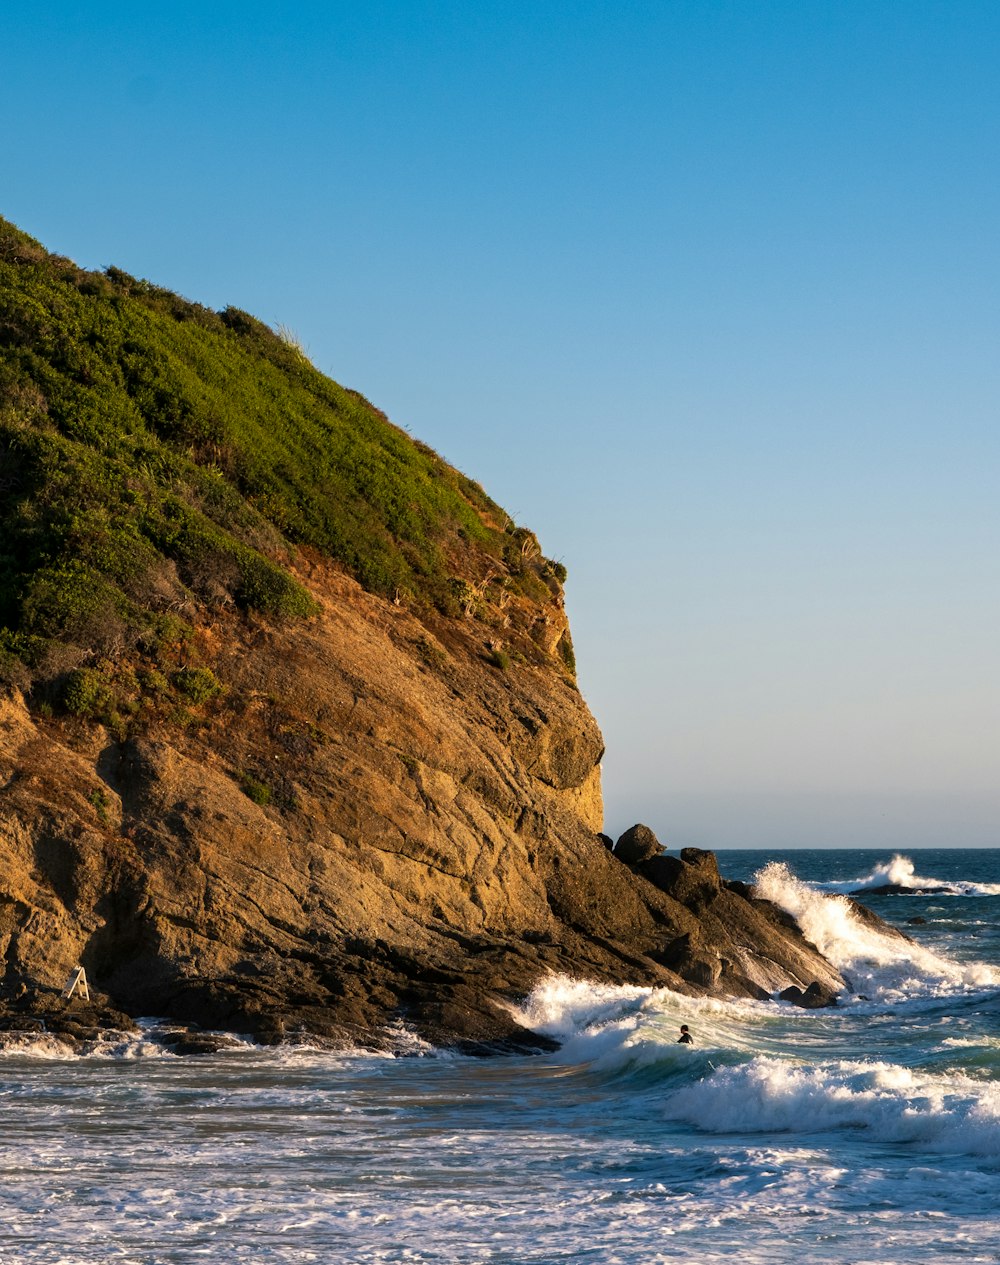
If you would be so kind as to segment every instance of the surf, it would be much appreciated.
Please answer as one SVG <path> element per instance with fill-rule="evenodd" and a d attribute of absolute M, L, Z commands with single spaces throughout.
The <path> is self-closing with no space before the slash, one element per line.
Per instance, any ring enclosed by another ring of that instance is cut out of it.
<path fill-rule="evenodd" d="M 865 923 L 848 897 L 824 892 L 796 877 L 785 862 L 771 861 L 754 875 L 754 891 L 795 918 L 803 933 L 847 979 L 857 1000 L 900 1003 L 919 998 L 953 996 L 1000 987 L 1000 973 L 995 966 L 981 962 L 955 962 L 903 936 L 886 934 Z"/>
<path fill-rule="evenodd" d="M 845 1130 L 858 1132 L 875 1141 L 916 1145 L 923 1149 L 1000 1158 L 1000 1085 L 982 1082 L 960 1073 L 937 1075 L 916 1071 L 891 1062 L 846 1060 L 819 1066 L 807 1066 L 761 1057 L 738 1067 L 723 1069 L 678 1090 L 664 1106 L 665 1118 L 684 1121 L 710 1133 L 779 1133 L 809 1135 Z"/>
<path fill-rule="evenodd" d="M 946 880 L 917 874 L 915 863 L 910 857 L 897 852 L 889 860 L 876 865 L 866 875 L 854 879 L 814 883 L 815 888 L 829 892 L 845 894 L 862 894 L 867 890 L 890 886 L 914 893 L 927 892 L 943 896 L 991 896 L 1000 895 L 1000 883 L 989 883 L 967 879 L 950 877 Z"/>

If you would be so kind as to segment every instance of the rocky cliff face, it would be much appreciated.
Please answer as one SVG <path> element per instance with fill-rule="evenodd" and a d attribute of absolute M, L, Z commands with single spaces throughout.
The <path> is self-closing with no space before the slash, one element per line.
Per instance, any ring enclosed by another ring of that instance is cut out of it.
<path fill-rule="evenodd" d="M 722 885 L 710 853 L 624 864 L 599 841 L 601 735 L 569 676 L 550 666 L 519 663 L 497 668 L 475 620 L 421 621 L 318 562 L 300 575 L 321 609 L 309 622 L 279 625 L 232 616 L 204 627 L 186 651 L 224 683 L 224 694 L 121 739 L 100 724 L 34 715 L 14 690 L 0 703 L 0 941 L 7 991 L 61 986 L 77 963 L 116 1006 L 132 1014 L 166 1015 L 275 1039 L 300 1030 L 366 1041 L 400 1018 L 436 1042 L 531 1043 L 501 1007 L 553 971 L 594 979 L 763 996 L 793 985 L 840 989 L 844 982 L 776 910 Z"/>
<path fill-rule="evenodd" d="M 121 272 L 86 273 L 0 220 L 0 1008 L 43 1011 L 79 963 L 104 1006 L 78 1022 L 125 1023 L 122 1013 L 164 1015 L 276 1039 L 301 1031 L 367 1042 L 401 1020 L 432 1040 L 492 1047 L 533 1041 L 503 1008 L 549 973 L 759 997 L 793 986 L 826 998 L 844 982 L 778 911 L 721 880 L 710 854 L 657 857 L 656 847 L 613 855 L 601 841 L 600 734 L 576 686 L 560 568 L 476 486 L 243 312 L 211 312 Z"/>

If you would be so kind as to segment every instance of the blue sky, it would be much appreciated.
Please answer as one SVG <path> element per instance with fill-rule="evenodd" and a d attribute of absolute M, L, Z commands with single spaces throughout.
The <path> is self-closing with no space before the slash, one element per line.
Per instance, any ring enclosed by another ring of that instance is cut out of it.
<path fill-rule="evenodd" d="M 358 390 L 480 482 L 570 568 L 567 593 L 584 693 L 605 730 L 607 827 L 614 834 L 643 819 L 671 846 L 1000 846 L 998 399 L 1000 395 L 1000 7 L 976 2 L 726 2 L 238 4 L 52 4 L 5 15 L 0 72 L 0 213 L 85 266 L 116 264 L 217 308 L 232 303 L 294 330 L 319 368 Z"/>

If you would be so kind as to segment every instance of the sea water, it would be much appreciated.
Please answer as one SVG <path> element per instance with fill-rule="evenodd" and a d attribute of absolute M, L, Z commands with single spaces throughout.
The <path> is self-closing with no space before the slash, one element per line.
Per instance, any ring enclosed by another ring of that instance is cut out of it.
<path fill-rule="evenodd" d="M 149 1034 L 71 1057 L 43 1039 L 0 1054 L 0 1264 L 80 1262 L 381 1262 L 654 1264 L 673 1261 L 868 1265 L 1000 1261 L 1000 850 L 912 852 L 719 853 L 724 876 L 757 881 L 769 897 L 789 911 L 852 983 L 854 991 L 834 1010 L 806 1011 L 781 1003 L 692 999 L 664 991 L 551 978 L 522 1003 L 523 1021 L 563 1042 L 557 1054 L 482 1060 L 437 1053 L 400 1029 L 396 1056 L 245 1045 L 220 1055 L 182 1058 L 166 1053 Z M 882 937 L 854 919 L 842 893 L 892 882 L 907 888 L 947 885 L 947 892 L 869 896 L 867 904 L 913 939 Z M 676 1044 L 681 1021 L 693 1028 L 694 1046 Z"/>

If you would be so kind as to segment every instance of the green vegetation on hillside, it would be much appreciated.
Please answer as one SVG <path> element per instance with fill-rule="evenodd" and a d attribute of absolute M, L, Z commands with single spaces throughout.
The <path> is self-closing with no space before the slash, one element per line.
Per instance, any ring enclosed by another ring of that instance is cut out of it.
<path fill-rule="evenodd" d="M 561 568 L 540 558 L 533 536 L 513 526 L 481 489 L 394 425 L 362 397 L 318 373 L 295 344 L 233 307 L 218 314 L 112 267 L 101 273 L 81 270 L 0 218 L 0 674 L 13 663 L 35 665 L 57 642 L 89 647 L 102 655 L 163 636 L 163 623 L 194 607 L 236 606 L 276 617 L 304 617 L 313 611 L 313 600 L 287 569 L 296 548 L 306 546 L 342 563 L 367 589 L 389 597 L 460 614 L 491 575 L 510 589 L 542 597 L 564 577 Z"/>

